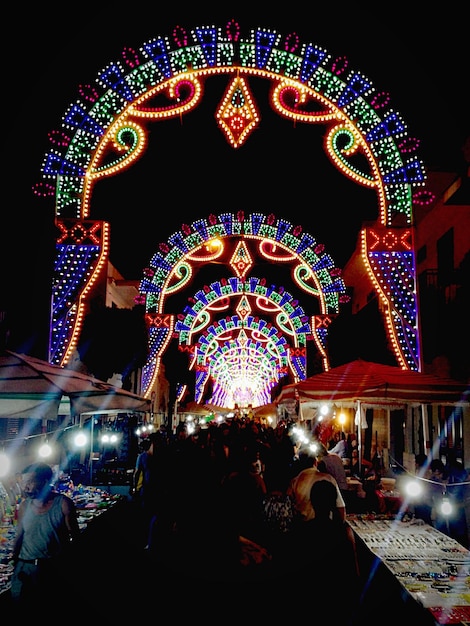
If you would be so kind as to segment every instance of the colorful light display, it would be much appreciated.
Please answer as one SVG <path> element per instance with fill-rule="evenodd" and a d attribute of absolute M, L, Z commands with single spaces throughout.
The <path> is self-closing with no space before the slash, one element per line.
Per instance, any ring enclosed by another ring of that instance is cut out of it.
<path fill-rule="evenodd" d="M 334 58 L 319 45 L 301 43 L 295 33 L 285 37 L 269 29 L 257 28 L 244 37 L 239 26 L 233 19 L 224 27 L 197 27 L 189 33 L 177 26 L 172 43 L 168 37 L 155 37 L 136 50 L 125 48 L 119 61 L 112 62 L 97 74 L 96 84 L 80 86 L 79 99 L 68 107 L 60 130 L 50 133 L 51 148 L 45 156 L 42 169 L 43 181 L 32 190 L 39 196 L 54 195 L 57 224 L 67 236 L 58 237 L 51 314 L 50 362 L 67 363 L 79 337 L 85 302 L 108 254 L 107 224 L 87 222 L 94 185 L 98 180 L 118 174 L 145 154 L 150 125 L 186 115 L 203 101 L 205 82 L 216 76 L 227 77 L 227 88 L 221 101 L 214 109 L 215 121 L 234 150 L 245 144 L 260 121 L 259 107 L 250 85 L 251 78 L 271 83 L 271 107 L 279 116 L 300 124 L 324 124 L 324 150 L 339 171 L 359 185 L 375 190 L 378 206 L 377 228 L 363 233 L 363 258 L 372 282 L 383 301 L 386 328 L 400 364 L 409 369 L 420 369 L 420 344 L 418 324 L 414 251 L 410 234 L 413 201 L 426 202 L 424 166 L 415 153 L 420 143 L 409 135 L 401 116 L 391 108 L 389 94 L 377 92 L 369 79 L 350 68 L 346 58 Z M 251 298 L 249 271 L 252 266 L 252 240 L 257 240 L 257 253 L 267 260 L 292 263 L 294 280 L 305 292 L 318 298 L 320 315 L 300 324 L 306 335 L 313 336 L 328 369 L 326 345 L 327 325 L 315 322 L 338 314 L 341 302 L 347 299 L 340 271 L 318 241 L 286 221 L 272 216 L 222 214 L 185 226 L 159 247 L 141 281 L 139 303 L 145 303 L 149 330 L 150 357 L 143 376 L 143 392 L 149 395 L 164 352 L 175 329 L 183 337 L 179 322 L 160 325 L 150 322 L 170 316 L 165 310 L 166 297 L 188 285 L 199 256 L 207 263 L 223 254 L 229 239 L 236 242 L 231 252 L 235 279 L 227 278 L 227 285 L 241 284 Z M 253 349 L 269 384 L 276 378 L 271 356 L 265 356 L 245 339 L 245 359 Z M 221 349 L 207 369 L 221 375 L 224 369 Z M 290 359 L 289 366 L 297 378 L 305 376 L 305 363 Z M 196 325 L 212 315 L 208 307 L 195 315 Z M 229 378 L 226 374 L 221 397 L 229 395 Z M 295 331 L 293 348 L 300 348 L 300 334 Z M 287 366 L 277 353 L 278 367 Z M 88 238 L 95 227 L 100 236 Z M 259 384 L 259 398 L 267 396 Z M 353 157 L 361 155 L 361 167 Z M 281 325 L 284 334 L 290 324 Z"/>

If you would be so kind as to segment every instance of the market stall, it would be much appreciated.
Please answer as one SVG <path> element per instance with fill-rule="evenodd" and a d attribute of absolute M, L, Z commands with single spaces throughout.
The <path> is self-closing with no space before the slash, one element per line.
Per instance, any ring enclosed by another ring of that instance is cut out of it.
<path fill-rule="evenodd" d="M 394 366 L 357 359 L 348 363 L 314 375 L 296 383 L 285 386 L 274 401 L 291 416 L 295 414 L 300 421 L 310 420 L 316 426 L 330 422 L 342 430 L 356 435 L 360 452 L 359 463 L 366 459 L 371 460 L 375 453 L 386 454 L 390 463 L 397 462 L 405 466 L 412 460 L 410 469 L 414 471 L 414 454 L 420 451 L 431 452 L 436 440 L 443 448 L 451 442 L 458 456 L 462 454 L 465 467 L 470 466 L 470 434 L 464 427 L 470 416 L 469 388 L 468 384 L 430 374 L 407 370 Z"/>
<path fill-rule="evenodd" d="M 87 535 L 96 533 L 97 520 L 105 513 L 109 513 L 123 498 L 119 495 L 113 495 L 100 488 L 81 485 L 75 486 L 70 480 L 66 480 L 57 485 L 58 490 L 72 498 L 76 506 L 79 525 L 82 532 L 83 541 L 87 541 Z M 10 580 L 13 570 L 13 547 L 16 525 L 16 504 L 10 501 L 7 491 L 0 481 L 0 605 L 8 599 L 8 591 L 10 587 Z"/>

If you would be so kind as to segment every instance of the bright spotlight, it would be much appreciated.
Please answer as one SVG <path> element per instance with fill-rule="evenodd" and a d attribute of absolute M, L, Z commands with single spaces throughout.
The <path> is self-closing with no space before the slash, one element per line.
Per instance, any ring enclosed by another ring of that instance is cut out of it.
<path fill-rule="evenodd" d="M 441 513 L 446 516 L 450 516 L 453 512 L 453 508 L 448 498 L 444 497 L 442 501 L 440 509 L 441 509 Z"/>
<path fill-rule="evenodd" d="M 423 488 L 420 480 L 409 480 L 405 486 L 405 490 L 406 494 L 410 497 L 418 497 L 422 494 L 423 490 Z"/>
<path fill-rule="evenodd" d="M 85 433 L 84 432 L 80 432 L 74 437 L 74 442 L 77 447 L 84 447 L 87 443 L 87 437 Z"/>
<path fill-rule="evenodd" d="M 51 456 L 52 452 L 52 448 L 48 442 L 42 444 L 39 448 L 38 453 L 39 457 L 43 458 L 47 458 Z"/>

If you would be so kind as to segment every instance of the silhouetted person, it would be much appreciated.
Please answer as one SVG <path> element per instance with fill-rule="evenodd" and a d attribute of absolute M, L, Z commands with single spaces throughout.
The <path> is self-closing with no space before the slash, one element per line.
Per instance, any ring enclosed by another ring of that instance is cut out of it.
<path fill-rule="evenodd" d="M 76 541 L 81 535 L 74 501 L 69 497 L 56 491 L 52 486 L 53 473 L 52 468 L 46 463 L 38 462 L 25 468 L 22 473 L 22 489 L 24 498 L 20 504 L 13 551 L 14 569 L 11 582 L 11 597 L 17 609 L 27 614 L 39 611 L 52 595 L 59 596 L 69 591 L 64 560 L 70 552 L 71 540 Z"/>
<path fill-rule="evenodd" d="M 283 552 L 277 556 L 278 560 L 275 566 L 280 573 L 281 580 L 288 578 L 299 602 L 308 602 L 310 598 L 316 598 L 327 613 L 329 623 L 344 626 L 352 624 L 359 603 L 360 579 L 354 533 L 346 521 L 339 519 L 335 512 L 337 505 L 337 489 L 331 481 L 321 479 L 314 482 L 310 491 L 310 501 L 315 514 L 314 518 L 293 527 L 292 531 L 287 534 Z"/>

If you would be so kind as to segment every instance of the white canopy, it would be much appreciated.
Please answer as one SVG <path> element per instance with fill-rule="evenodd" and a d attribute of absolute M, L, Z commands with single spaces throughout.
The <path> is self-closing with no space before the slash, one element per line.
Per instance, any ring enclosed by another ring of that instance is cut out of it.
<path fill-rule="evenodd" d="M 148 412 L 151 408 L 150 400 L 75 370 L 53 365 L 45 361 L 27 355 L 5 350 L 0 357 L 0 417 L 56 419 L 61 403 L 68 402 L 70 406 L 69 410 L 71 415 L 78 415 L 86 413 L 103 413 L 120 411 L 127 412 Z"/>

